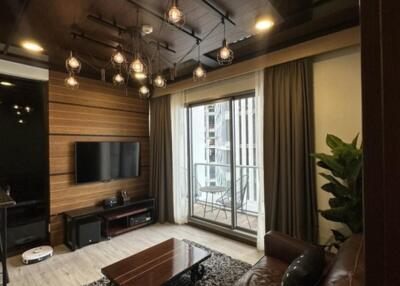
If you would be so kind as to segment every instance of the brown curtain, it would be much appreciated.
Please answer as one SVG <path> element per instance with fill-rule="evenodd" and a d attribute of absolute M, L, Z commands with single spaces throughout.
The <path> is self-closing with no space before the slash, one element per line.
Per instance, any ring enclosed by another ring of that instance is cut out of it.
<path fill-rule="evenodd" d="M 172 170 L 172 149 L 171 126 L 170 95 L 153 98 L 150 103 L 150 193 L 156 200 L 156 213 L 159 222 L 174 222 L 173 213 L 173 193 Z"/>
<path fill-rule="evenodd" d="M 300 239 L 311 241 L 318 241 L 318 223 L 315 186 L 315 168 L 314 161 L 310 156 L 314 149 L 312 85 L 311 63 L 305 59 L 266 69 L 264 87 L 265 92 L 264 107 L 264 159 L 265 181 L 266 229 L 280 231 Z"/>

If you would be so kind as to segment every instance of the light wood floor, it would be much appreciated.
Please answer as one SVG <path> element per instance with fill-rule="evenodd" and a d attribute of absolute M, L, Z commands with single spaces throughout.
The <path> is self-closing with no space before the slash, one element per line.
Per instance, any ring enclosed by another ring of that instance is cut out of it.
<path fill-rule="evenodd" d="M 263 254 L 254 247 L 231 240 L 227 238 L 204 231 L 191 226 L 166 224 L 164 225 L 156 224 L 113 238 L 113 239 L 79 249 L 74 252 L 70 252 L 65 246 L 56 247 L 54 256 L 47 260 L 37 264 L 29 265 L 22 265 L 19 255 L 8 259 L 9 272 L 11 281 L 10 286 L 47 286 L 82 285 L 96 280 L 101 277 L 101 268 L 147 248 L 172 237 L 180 239 L 188 239 L 199 243 L 251 264 L 254 264 Z"/>

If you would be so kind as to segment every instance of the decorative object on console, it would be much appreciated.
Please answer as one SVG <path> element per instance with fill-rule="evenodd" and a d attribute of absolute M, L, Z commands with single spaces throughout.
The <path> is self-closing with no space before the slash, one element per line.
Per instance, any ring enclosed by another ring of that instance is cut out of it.
<path fill-rule="evenodd" d="M 112 208 L 116 206 L 117 204 L 118 206 L 118 201 L 117 197 L 110 197 L 112 198 L 107 198 L 103 200 L 103 204 L 104 208 Z"/>
<path fill-rule="evenodd" d="M 331 221 L 343 223 L 348 226 L 352 233 L 361 233 L 363 230 L 363 216 L 362 181 L 362 147 L 357 148 L 358 134 L 351 143 L 346 143 L 334 135 L 328 134 L 326 138 L 326 143 L 331 149 L 331 154 L 318 153 L 312 155 L 319 160 L 316 165 L 327 170 L 331 173 L 321 173 L 319 174 L 329 182 L 321 186 L 323 190 L 335 196 L 329 199 L 329 203 L 330 209 L 320 211 L 321 215 L 326 219 Z M 331 245 L 337 248 L 349 237 L 336 230 L 332 230 L 335 240 Z"/>
<path fill-rule="evenodd" d="M 121 204 L 123 204 L 129 201 L 130 199 L 127 194 L 127 191 L 125 190 L 121 190 L 119 193 L 119 199 Z"/>

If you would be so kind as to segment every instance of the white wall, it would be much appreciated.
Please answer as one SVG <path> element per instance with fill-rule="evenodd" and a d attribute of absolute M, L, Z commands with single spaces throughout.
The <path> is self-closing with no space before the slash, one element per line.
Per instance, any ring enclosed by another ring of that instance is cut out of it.
<path fill-rule="evenodd" d="M 17 77 L 30 79 L 42 81 L 48 81 L 49 77 L 49 70 L 47 69 L 31 66 L 4 60 L 0 60 L 0 74 L 4 74 Z"/>
<path fill-rule="evenodd" d="M 354 47 L 322 55 L 315 57 L 313 66 L 314 70 L 314 94 L 315 128 L 315 144 L 316 152 L 329 152 L 329 148 L 325 145 L 325 138 L 328 133 L 336 135 L 346 141 L 350 141 L 355 137 L 357 133 L 361 133 L 361 72 L 360 47 Z M 340 225 L 326 220 L 320 216 L 319 220 L 320 228 L 320 239 L 321 243 L 325 243 L 331 235 L 330 229 L 343 227 Z M 320 188 L 326 181 L 317 174 L 317 191 L 318 209 L 324 209 L 329 208 L 328 204 L 329 194 L 324 191 Z M 319 167 L 317 173 L 323 170 Z"/>

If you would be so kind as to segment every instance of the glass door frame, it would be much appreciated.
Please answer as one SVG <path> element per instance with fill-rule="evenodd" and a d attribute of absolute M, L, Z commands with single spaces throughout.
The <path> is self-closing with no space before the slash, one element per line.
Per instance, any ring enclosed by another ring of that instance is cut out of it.
<path fill-rule="evenodd" d="M 258 233 L 256 231 L 244 228 L 237 225 L 236 194 L 236 162 L 235 160 L 236 156 L 235 127 L 234 120 L 235 112 L 233 107 L 235 100 L 246 98 L 255 98 L 255 90 L 248 90 L 246 91 L 231 95 L 220 99 L 200 101 L 186 105 L 187 119 L 187 146 L 188 158 L 187 162 L 188 166 L 189 200 L 188 217 L 190 222 L 195 223 L 197 219 L 208 224 L 212 227 L 228 229 L 233 233 L 239 231 L 246 234 L 254 236 Z M 193 180 L 194 171 L 193 173 L 192 142 L 192 117 L 191 108 L 211 104 L 220 103 L 222 102 L 228 102 L 229 106 L 230 126 L 229 125 L 230 147 L 230 157 L 231 193 L 232 202 L 231 209 L 231 224 L 229 225 L 203 217 L 195 216 L 193 212 L 193 197 L 194 193 Z"/>

